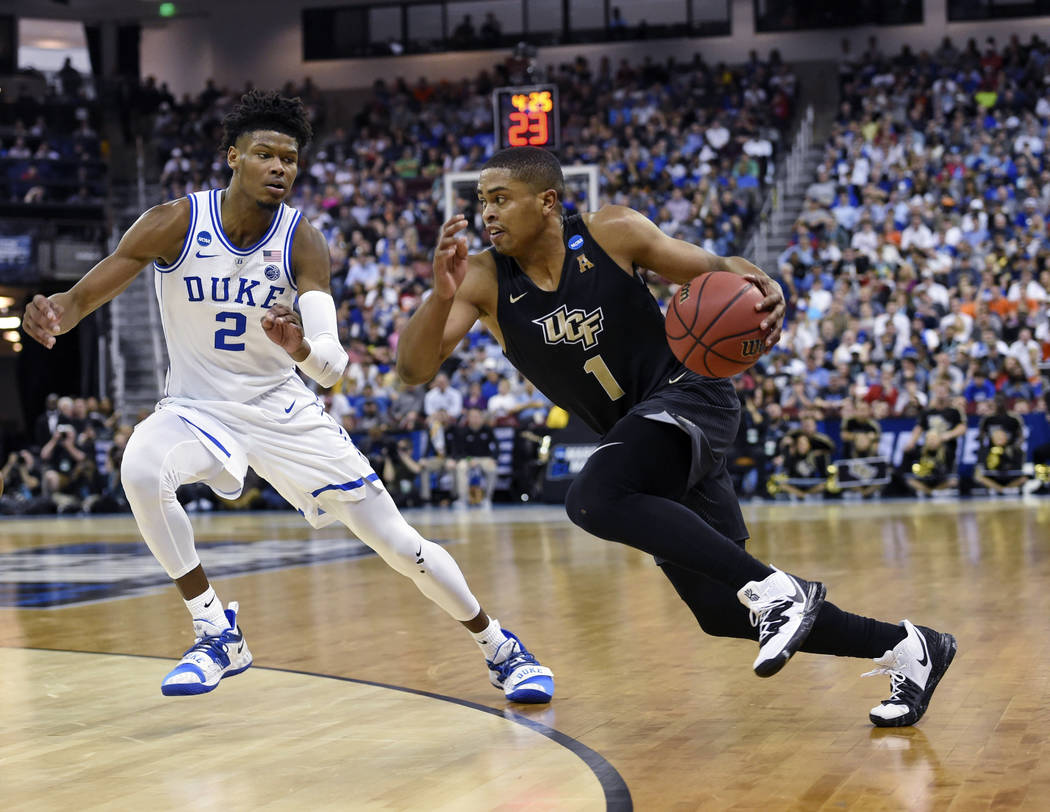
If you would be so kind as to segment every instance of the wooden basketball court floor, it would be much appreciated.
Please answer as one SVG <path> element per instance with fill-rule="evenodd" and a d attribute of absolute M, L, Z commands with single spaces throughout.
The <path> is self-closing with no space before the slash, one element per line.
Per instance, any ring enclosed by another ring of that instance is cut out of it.
<path fill-rule="evenodd" d="M 224 601 L 237 600 L 256 666 L 205 696 L 163 698 L 158 681 L 192 640 L 186 611 L 142 544 L 130 518 L 11 520 L 0 524 L 0 807 L 6 810 L 139 809 L 597 810 L 840 809 L 1047 809 L 1050 804 L 1050 499 L 746 505 L 754 553 L 785 569 L 827 582 L 829 598 L 847 609 L 894 621 L 904 617 L 956 634 L 960 649 L 925 718 L 915 728 L 875 729 L 867 710 L 888 695 L 888 677 L 859 678 L 871 661 L 799 655 L 776 677 L 763 681 L 751 673 L 755 644 L 706 637 L 648 557 L 574 529 L 560 507 L 542 506 L 461 512 L 431 510 L 408 513 L 423 533 L 447 543 L 485 607 L 522 638 L 556 674 L 557 695 L 549 707 L 511 705 L 488 684 L 481 656 L 467 634 L 340 528 L 312 531 L 293 514 L 217 514 L 194 518 L 203 558 Z"/>

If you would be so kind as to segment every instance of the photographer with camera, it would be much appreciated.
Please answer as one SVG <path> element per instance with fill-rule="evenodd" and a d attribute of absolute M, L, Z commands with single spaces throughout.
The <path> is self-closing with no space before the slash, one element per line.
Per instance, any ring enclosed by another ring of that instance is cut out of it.
<path fill-rule="evenodd" d="M 29 508 L 41 499 L 41 480 L 38 461 L 29 450 L 11 451 L 4 465 L 0 470 L 0 515 L 18 515 L 31 512 Z"/>
<path fill-rule="evenodd" d="M 43 464 L 43 475 L 45 495 L 51 495 L 65 488 L 76 465 L 85 459 L 87 455 L 77 445 L 77 432 L 71 422 L 60 422 L 56 426 L 50 438 L 40 450 L 40 458 Z"/>

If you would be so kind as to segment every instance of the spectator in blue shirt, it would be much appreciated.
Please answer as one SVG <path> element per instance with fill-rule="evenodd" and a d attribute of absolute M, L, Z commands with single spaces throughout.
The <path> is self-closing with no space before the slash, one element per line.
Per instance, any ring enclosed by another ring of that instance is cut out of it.
<path fill-rule="evenodd" d="M 968 408 L 974 406 L 980 402 L 992 400 L 995 396 L 996 390 L 994 383 L 989 379 L 985 363 L 977 361 L 972 361 L 969 368 L 968 380 L 963 390 L 963 395 L 966 400 Z"/>

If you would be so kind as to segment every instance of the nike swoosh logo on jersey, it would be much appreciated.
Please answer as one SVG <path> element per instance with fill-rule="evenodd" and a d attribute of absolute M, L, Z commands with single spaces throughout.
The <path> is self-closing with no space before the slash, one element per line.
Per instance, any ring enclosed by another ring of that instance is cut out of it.
<path fill-rule="evenodd" d="M 918 664 L 922 667 L 926 667 L 929 663 L 929 659 L 927 647 L 924 635 L 916 628 L 917 634 L 918 634 L 923 652 L 922 658 L 918 660 Z"/>
<path fill-rule="evenodd" d="M 686 375 L 685 371 L 679 375 L 675 377 L 669 379 L 669 383 L 674 384 L 681 380 Z"/>
<path fill-rule="evenodd" d="M 296 402 L 296 401 L 292 400 L 294 401 L 283 411 L 287 414 L 289 414 L 291 410 L 294 406 Z"/>
<path fill-rule="evenodd" d="M 510 303 L 515 303 L 528 294 L 528 290 L 527 292 L 522 293 L 517 296 L 510 296 L 509 299 Z"/>
<path fill-rule="evenodd" d="M 604 444 L 595 449 L 595 453 L 605 448 L 610 447 L 617 445 L 623 444 L 623 440 L 618 442 L 615 442 Z"/>
<path fill-rule="evenodd" d="M 195 255 L 198 258 L 214 258 L 220 255 L 207 254 L 197 251 Z"/>

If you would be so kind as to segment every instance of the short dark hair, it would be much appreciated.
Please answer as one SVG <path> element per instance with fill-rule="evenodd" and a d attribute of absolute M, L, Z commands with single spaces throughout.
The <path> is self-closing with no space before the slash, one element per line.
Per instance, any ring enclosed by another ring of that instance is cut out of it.
<path fill-rule="evenodd" d="M 223 131 L 222 149 L 226 151 L 233 146 L 242 134 L 259 130 L 274 130 L 288 135 L 296 140 L 300 150 L 309 145 L 313 132 L 300 98 L 287 98 L 274 91 L 262 91 L 253 89 L 241 96 L 240 101 L 222 121 Z"/>
<path fill-rule="evenodd" d="M 565 189 L 564 176 L 559 161 L 552 153 L 537 147 L 524 146 L 505 149 L 495 153 L 483 167 L 483 169 L 508 169 L 516 179 L 523 181 L 536 191 L 555 190 L 560 203 L 565 197 Z"/>

